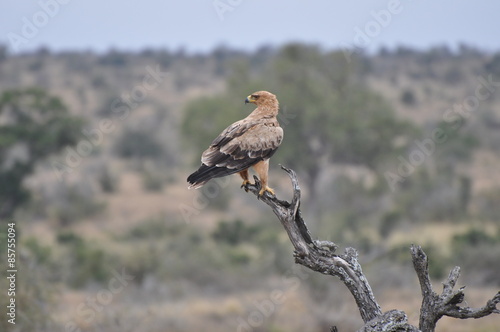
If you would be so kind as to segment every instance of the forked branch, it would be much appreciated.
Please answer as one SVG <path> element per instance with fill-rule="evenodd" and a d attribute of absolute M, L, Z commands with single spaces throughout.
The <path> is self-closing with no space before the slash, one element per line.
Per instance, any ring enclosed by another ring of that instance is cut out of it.
<path fill-rule="evenodd" d="M 458 266 L 452 269 L 447 279 L 443 284 L 443 293 L 439 295 L 433 291 L 429 276 L 428 267 L 428 260 L 427 256 L 419 246 L 412 245 L 411 248 L 412 261 L 419 280 L 423 299 L 420 314 L 419 327 L 422 331 L 429 332 L 434 331 L 438 320 L 442 317 L 446 316 L 463 319 L 473 318 L 477 319 L 494 313 L 499 314 L 500 312 L 497 308 L 498 303 L 500 303 L 500 291 L 481 308 L 475 309 L 468 307 L 462 307 L 458 305 L 464 301 L 465 295 L 464 291 L 465 286 L 455 290 L 454 289 L 460 274 L 460 269 Z"/>
<path fill-rule="evenodd" d="M 337 245 L 329 241 L 313 240 L 300 211 L 300 204 L 301 192 L 296 174 L 293 170 L 280 166 L 288 174 L 293 185 L 293 197 L 291 202 L 283 201 L 265 191 L 264 196 L 258 196 L 262 184 L 254 175 L 255 183 L 246 185 L 245 190 L 251 192 L 270 207 L 278 218 L 285 229 L 294 248 L 295 262 L 320 273 L 338 277 L 346 286 L 353 296 L 365 324 L 358 332 L 393 331 L 408 331 L 415 332 L 419 329 L 407 323 L 407 317 L 405 313 L 397 310 L 393 310 L 383 313 L 378 303 L 357 259 L 359 253 L 353 248 L 346 248 L 343 254 L 336 254 Z M 456 291 L 453 290 L 459 275 L 459 267 L 453 269 L 444 285 L 443 295 L 439 296 L 433 292 L 427 268 L 427 257 L 420 247 L 412 246 L 411 251 L 414 266 L 420 282 L 423 298 L 420 321 L 420 330 L 426 332 L 434 331 L 436 323 L 443 315 L 459 318 L 479 318 L 499 311 L 496 307 L 500 300 L 500 291 L 484 307 L 477 309 L 457 306 L 464 298 L 463 287 Z"/>

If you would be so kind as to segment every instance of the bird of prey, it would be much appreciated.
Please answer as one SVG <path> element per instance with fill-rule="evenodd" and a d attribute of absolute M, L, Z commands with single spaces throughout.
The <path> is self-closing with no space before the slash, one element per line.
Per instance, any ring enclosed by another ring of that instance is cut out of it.
<path fill-rule="evenodd" d="M 267 192 L 274 195 L 274 190 L 268 187 L 268 179 L 269 159 L 277 150 L 283 140 L 283 131 L 277 120 L 279 104 L 275 95 L 266 91 L 259 91 L 250 95 L 245 99 L 245 103 L 253 103 L 258 107 L 245 118 L 230 125 L 211 143 L 208 149 L 203 152 L 201 159 L 202 163 L 198 170 L 190 175 L 187 179 L 190 188 L 199 188 L 211 179 L 237 173 L 243 178 L 242 188 L 250 184 L 248 170 L 251 166 L 256 172 L 262 185 L 259 196 Z"/>

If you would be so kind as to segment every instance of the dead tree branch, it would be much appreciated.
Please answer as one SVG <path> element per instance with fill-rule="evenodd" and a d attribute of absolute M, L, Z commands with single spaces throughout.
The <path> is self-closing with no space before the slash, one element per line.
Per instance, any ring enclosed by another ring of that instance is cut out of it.
<path fill-rule="evenodd" d="M 484 306 L 478 309 L 457 306 L 464 301 L 465 296 L 464 292 L 465 286 L 455 290 L 454 289 L 460 274 L 460 269 L 458 266 L 452 269 L 447 279 L 443 284 L 443 293 L 439 295 L 433 291 L 429 276 L 428 267 L 428 259 L 420 246 L 412 245 L 411 250 L 412 261 L 419 280 L 423 299 L 420 314 L 419 327 L 422 331 L 429 332 L 434 331 L 438 320 L 442 317 L 446 316 L 463 319 L 474 318 L 480 318 L 495 313 L 500 313 L 496 307 L 500 300 L 500 291 Z"/>
<path fill-rule="evenodd" d="M 285 229 L 294 248 L 295 262 L 320 273 L 337 277 L 344 283 L 353 296 L 365 324 L 358 332 L 407 331 L 415 332 L 419 329 L 407 323 L 407 316 L 403 311 L 393 310 L 383 313 L 377 301 L 357 259 L 359 253 L 353 248 L 346 248 L 343 254 L 336 254 L 337 244 L 327 241 L 313 240 L 300 211 L 300 204 L 301 192 L 296 174 L 293 170 L 280 166 L 288 174 L 293 185 L 293 197 L 291 202 L 284 201 L 265 192 L 263 196 L 258 195 L 261 188 L 261 182 L 254 175 L 255 185 L 246 185 L 245 190 L 251 192 L 270 207 L 278 218 Z M 414 266 L 420 282 L 423 298 L 420 320 L 420 330 L 424 332 L 433 332 L 438 319 L 445 315 L 458 318 L 479 318 L 500 311 L 495 307 L 500 301 L 500 292 L 482 308 L 478 309 L 456 306 L 464 299 L 463 287 L 457 291 L 453 291 L 459 274 L 459 267 L 453 269 L 444 285 L 443 295 L 439 296 L 433 292 L 427 268 L 427 257 L 420 247 L 412 246 L 411 250 Z"/>

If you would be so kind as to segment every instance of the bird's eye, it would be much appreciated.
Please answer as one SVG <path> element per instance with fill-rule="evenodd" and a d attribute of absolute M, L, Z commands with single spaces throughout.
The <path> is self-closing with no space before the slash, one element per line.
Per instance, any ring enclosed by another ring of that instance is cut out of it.
<path fill-rule="evenodd" d="M 259 95 L 254 94 L 250 96 L 253 97 L 251 98 L 255 99 L 259 98 Z"/>

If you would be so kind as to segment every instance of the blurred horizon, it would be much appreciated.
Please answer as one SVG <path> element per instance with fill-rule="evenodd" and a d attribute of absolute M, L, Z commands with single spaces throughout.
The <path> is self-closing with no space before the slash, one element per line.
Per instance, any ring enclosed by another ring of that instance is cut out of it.
<path fill-rule="evenodd" d="M 446 44 L 435 44 L 420 48 L 399 44 L 389 47 L 382 45 L 377 49 L 367 51 L 366 49 L 356 48 L 343 49 L 339 47 L 328 48 L 316 43 L 310 43 L 290 40 L 279 44 L 262 44 L 253 49 L 247 49 L 229 46 L 224 44 L 216 45 L 212 48 L 200 51 L 190 51 L 181 46 L 177 48 L 171 48 L 159 46 L 155 47 L 144 47 L 136 49 L 119 48 L 111 47 L 104 50 L 90 49 L 57 49 L 44 45 L 39 45 L 39 47 L 19 52 L 14 52 L 9 48 L 9 44 L 0 43 L 0 47 L 4 47 L 5 55 L 14 57 L 47 52 L 54 55 L 63 54 L 93 54 L 99 56 L 104 56 L 111 53 L 133 54 L 141 54 L 147 52 L 164 52 L 174 54 L 179 54 L 191 57 L 202 56 L 206 56 L 218 52 L 226 52 L 250 55 L 262 50 L 269 51 L 276 51 L 289 45 L 304 45 L 317 48 L 320 51 L 325 53 L 334 52 L 343 52 L 346 56 L 355 54 L 359 56 L 376 56 L 386 52 L 391 53 L 396 53 L 401 50 L 419 53 L 425 53 L 434 50 L 444 50 L 451 55 L 459 55 L 462 49 L 472 50 L 485 55 L 494 55 L 500 51 L 500 47 L 498 50 L 489 50 L 472 45 L 461 41 L 456 47 L 451 47 Z"/>

